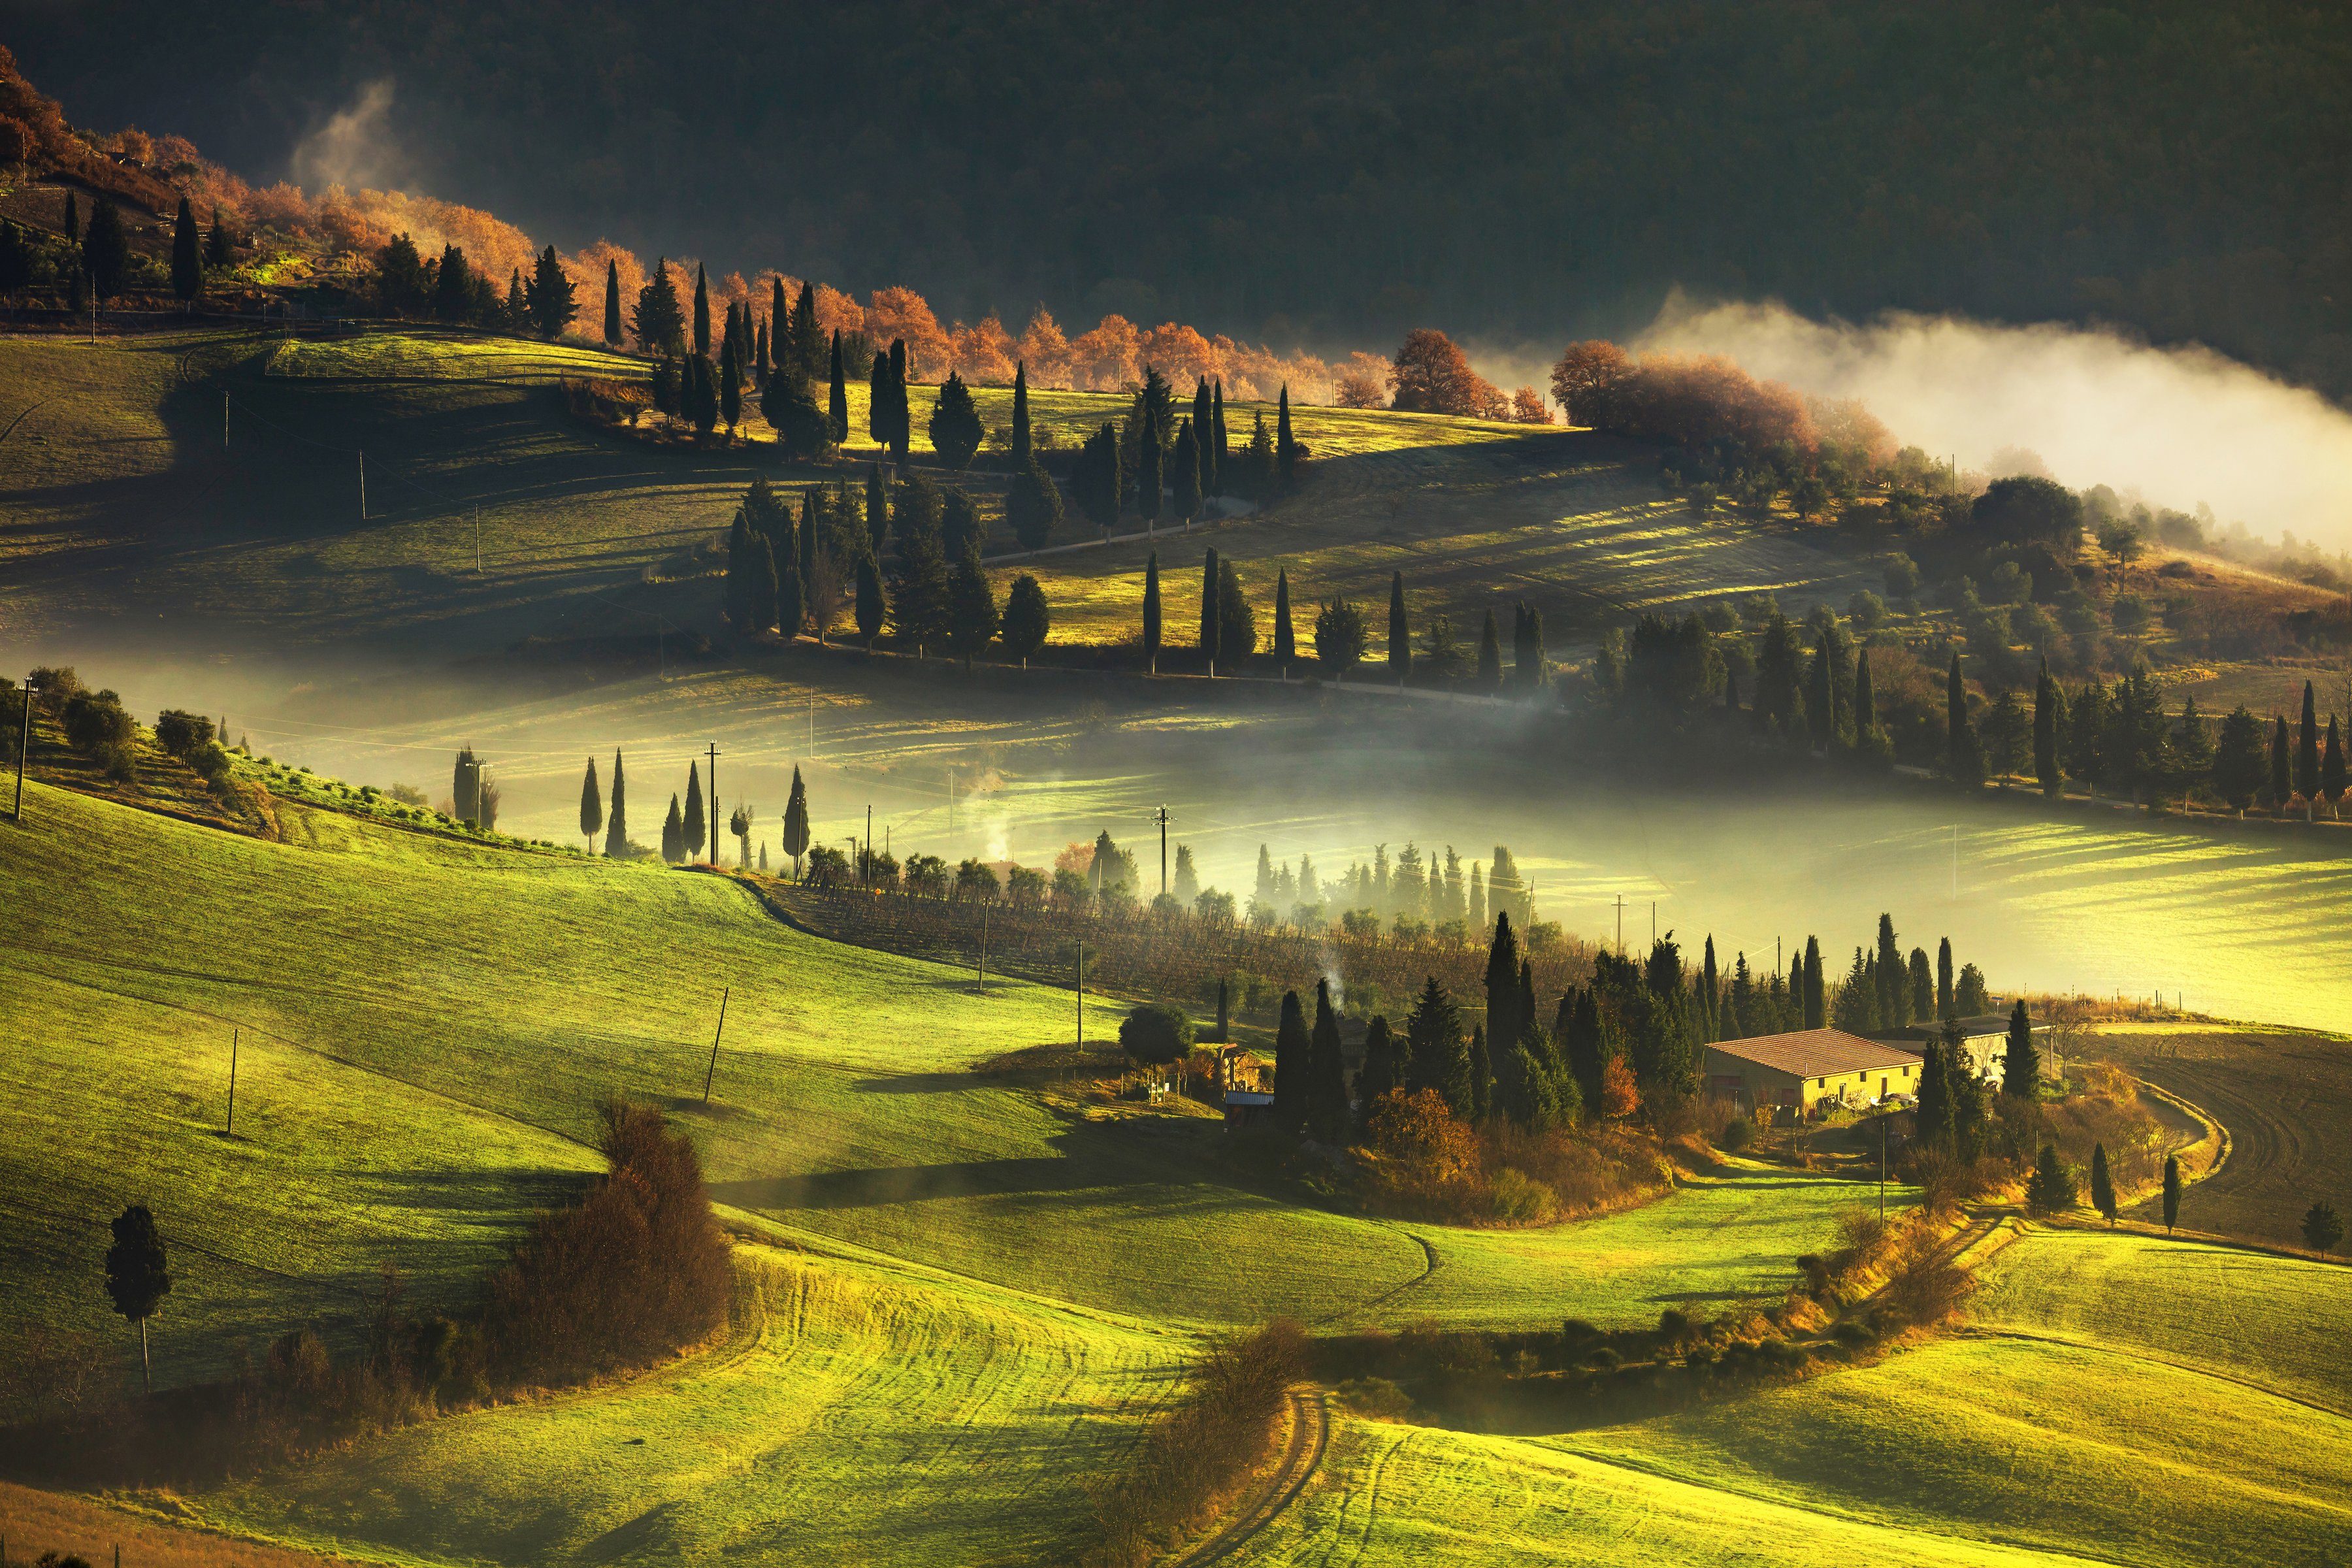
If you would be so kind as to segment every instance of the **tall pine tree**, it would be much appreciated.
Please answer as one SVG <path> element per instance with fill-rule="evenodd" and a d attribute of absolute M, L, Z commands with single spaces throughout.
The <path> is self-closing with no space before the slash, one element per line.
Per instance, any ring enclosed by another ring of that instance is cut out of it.
<path fill-rule="evenodd" d="M 188 199 L 184 194 L 179 201 L 174 225 L 171 273 L 174 296 L 184 305 L 193 304 L 202 293 L 204 281 L 204 268 L 201 257 L 201 239 L 196 220 Z"/>
<path fill-rule="evenodd" d="M 604 826 L 604 813 L 595 763 L 592 755 L 587 762 L 581 795 L 579 824 L 590 854 L 593 854 L 596 836 Z"/>
<path fill-rule="evenodd" d="M 1148 672 L 1156 675 L 1156 664 L 1162 639 L 1162 612 L 1158 556 L 1155 550 L 1148 557 L 1141 616 L 1141 632 L 1143 647 L 1147 658 Z"/>
<path fill-rule="evenodd" d="M 610 807 L 606 817 L 604 854 L 609 858 L 625 859 L 630 851 L 627 835 L 623 754 L 616 750 L 613 772 Z"/>
<path fill-rule="evenodd" d="M 618 349 L 624 342 L 619 283 L 616 258 L 608 258 L 608 269 L 604 295 L 602 336 L 608 346 Z"/>
<path fill-rule="evenodd" d="M 690 859 L 700 855 L 706 843 L 703 795 L 698 773 L 698 763 L 690 763 L 681 843 L 684 859 Z"/>
<path fill-rule="evenodd" d="M 1201 594 L 1199 643 L 1207 674 L 1214 678 L 1219 652 L 1219 641 L 1222 621 L 1218 607 L 1219 560 L 1217 550 L 1211 546 L 1206 550 Z"/>
<path fill-rule="evenodd" d="M 712 334 L 707 274 L 703 266 L 698 262 L 692 305 L 692 346 L 694 354 L 706 357 L 710 353 Z"/>
<path fill-rule="evenodd" d="M 1282 672 L 1282 679 L 1286 682 L 1290 665 L 1297 656 L 1296 641 L 1286 567 L 1278 570 L 1275 611 L 1276 620 L 1273 650 Z"/>
<path fill-rule="evenodd" d="M 842 335 L 836 328 L 832 336 L 830 350 L 827 416 L 834 441 L 838 444 L 848 439 L 849 417 Z"/>
<path fill-rule="evenodd" d="M 1275 1044 L 1275 1086 L 1272 1110 L 1274 1123 L 1281 1131 L 1295 1135 L 1304 1129 L 1308 1114 L 1311 1098 L 1313 1044 L 1297 991 L 1286 991 L 1281 1002 Z"/>
<path fill-rule="evenodd" d="M 1016 362 L 1012 416 L 1012 458 L 1016 471 L 1027 467 L 1032 458 L 1032 433 L 1024 362 Z"/>
<path fill-rule="evenodd" d="M 1307 1122 L 1309 1133 L 1320 1143 L 1336 1146 L 1345 1139 L 1349 1128 L 1350 1116 L 1339 1026 L 1330 1001 L 1328 980 L 1318 981 L 1316 1014 L 1310 1038 L 1308 1070 Z"/>
<path fill-rule="evenodd" d="M 1410 637 L 1410 628 L 1401 570 L 1392 573 L 1389 606 L 1387 659 L 1389 669 L 1402 689 L 1410 674 L 1412 658 Z M 1514 1041 L 1496 1040 L 1492 1046 L 1498 1061 L 1507 1057 Z"/>

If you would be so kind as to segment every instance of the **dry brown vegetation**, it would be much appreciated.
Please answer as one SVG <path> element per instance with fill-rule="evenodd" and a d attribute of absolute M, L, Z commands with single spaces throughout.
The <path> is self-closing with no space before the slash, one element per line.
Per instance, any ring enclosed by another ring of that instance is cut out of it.
<path fill-rule="evenodd" d="M 1307 1373 L 1309 1342 L 1297 1324 L 1278 1320 L 1249 1334 L 1215 1342 L 1202 1354 L 1175 1404 L 1151 1424 L 1122 1471 L 1095 1493 L 1099 1541 L 1087 1560 L 1104 1568 L 1135 1568 L 1213 1518 L 1265 1458 L 1278 1427 L 1287 1390 Z"/>
<path fill-rule="evenodd" d="M 137 1515 L 120 1508 L 0 1481 L 0 1538 L 5 1539 L 10 1563 L 31 1563 L 46 1552 L 79 1557 L 91 1565 L 107 1563 L 114 1548 L 121 1547 L 124 1562 L 135 1568 L 325 1568 L 348 1562 L 342 1557 L 314 1555 Z M 167 1498 L 160 1505 L 168 1510 L 177 1505 Z"/>

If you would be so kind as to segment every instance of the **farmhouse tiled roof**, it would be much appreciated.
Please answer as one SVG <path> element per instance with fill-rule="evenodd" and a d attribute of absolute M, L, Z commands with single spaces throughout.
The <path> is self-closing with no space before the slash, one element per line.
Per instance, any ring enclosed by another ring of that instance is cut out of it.
<path fill-rule="evenodd" d="M 1919 1065 L 1921 1057 L 1895 1046 L 1874 1042 L 1832 1027 L 1711 1043 L 1712 1050 L 1801 1078 L 1828 1077 L 1886 1068 Z"/>

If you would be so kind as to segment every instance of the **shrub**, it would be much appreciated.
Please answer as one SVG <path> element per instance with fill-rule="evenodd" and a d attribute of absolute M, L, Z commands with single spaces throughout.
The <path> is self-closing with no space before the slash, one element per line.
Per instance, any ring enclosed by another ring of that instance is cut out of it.
<path fill-rule="evenodd" d="M 1454 1114 L 1436 1089 L 1423 1089 L 1412 1095 L 1395 1089 L 1376 1101 L 1368 1121 L 1365 1146 L 1360 1152 L 1367 1202 L 1378 1209 L 1438 1219 L 1463 1220 L 1486 1211 L 1479 1147 L 1473 1131 Z"/>
<path fill-rule="evenodd" d="M 1878 1335 L 1869 1324 L 1860 1320 L 1847 1319 L 1837 1323 L 1832 1331 L 1832 1338 L 1841 1344 L 1850 1349 L 1859 1349 L 1875 1342 Z"/>
<path fill-rule="evenodd" d="M 121 706 L 118 695 L 110 689 L 97 692 L 75 691 L 63 704 L 62 722 L 69 745 L 95 756 L 116 747 L 127 747 L 135 737 L 136 725 Z"/>
<path fill-rule="evenodd" d="M 1370 1419 L 1400 1423 L 1411 1420 L 1414 1401 L 1393 1382 L 1386 1378 L 1368 1376 L 1347 1381 L 1339 1384 L 1337 1391 L 1341 1400 L 1356 1414 Z"/>
<path fill-rule="evenodd" d="M 1559 1215 L 1559 1199 L 1550 1188 L 1514 1168 L 1507 1167 L 1497 1173 L 1490 1185 L 1493 1218 L 1506 1224 L 1528 1226 L 1549 1224 Z"/>
<path fill-rule="evenodd" d="M 484 1333 L 493 1363 L 510 1377 L 548 1379 L 590 1375 L 641 1364 L 706 1337 L 724 1322 L 729 1299 L 728 1246 L 710 1208 L 696 1152 L 684 1133 L 671 1134 L 657 1110 L 614 1099 L 601 1107 L 601 1147 L 610 1173 L 573 1207 L 541 1215 L 509 1263 L 491 1279 Z"/>
<path fill-rule="evenodd" d="M 1163 1004 L 1144 1004 L 1134 1008 L 1121 1023 L 1118 1037 L 1121 1048 L 1130 1058 L 1146 1063 L 1162 1064 L 1175 1061 L 1191 1051 L 1195 1037 L 1194 1025 L 1181 1008 Z"/>
<path fill-rule="evenodd" d="M 2053 1145 L 2045 1143 L 2027 1184 L 2026 1198 L 2029 1212 L 2038 1215 L 2048 1215 L 2072 1209 L 2077 1205 L 2077 1190 L 2073 1175 L 2062 1163 Z"/>
<path fill-rule="evenodd" d="M 1738 1117 L 1727 1122 L 1717 1141 L 1717 1146 L 1725 1152 L 1736 1153 L 1750 1146 L 1754 1141 L 1755 1131 L 1752 1122 L 1744 1117 Z"/>
<path fill-rule="evenodd" d="M 159 715 L 154 729 L 157 744 L 168 754 L 188 761 L 203 748 L 215 742 L 215 730 L 212 719 L 178 710 L 167 710 Z"/>

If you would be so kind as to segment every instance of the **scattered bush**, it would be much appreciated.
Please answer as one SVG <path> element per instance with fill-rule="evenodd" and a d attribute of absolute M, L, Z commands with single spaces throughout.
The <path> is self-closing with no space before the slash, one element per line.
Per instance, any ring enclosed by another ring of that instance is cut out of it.
<path fill-rule="evenodd" d="M 1526 1226 L 1549 1224 L 1559 1215 L 1559 1200 L 1551 1189 L 1514 1168 L 1506 1167 L 1496 1175 L 1490 1187 L 1493 1218 L 1506 1224 Z"/>
<path fill-rule="evenodd" d="M 201 749 L 215 744 L 215 728 L 212 719 L 178 710 L 166 710 L 159 715 L 154 729 L 157 744 L 168 754 L 184 761 L 191 760 Z"/>
<path fill-rule="evenodd" d="M 1718 1148 L 1727 1152 L 1737 1153 L 1748 1148 L 1754 1142 L 1755 1130 L 1752 1122 L 1744 1117 L 1737 1117 L 1727 1122 L 1717 1142 Z"/>
<path fill-rule="evenodd" d="M 117 694 L 110 689 L 96 692 L 76 691 L 63 703 L 62 722 L 68 742 L 77 749 L 96 757 L 131 744 L 136 735 L 136 724 L 121 705 Z"/>
<path fill-rule="evenodd" d="M 1152 1065 L 1175 1062 L 1190 1051 L 1195 1039 L 1194 1025 L 1182 1008 L 1162 1004 L 1144 1004 L 1133 1008 L 1120 1025 L 1118 1037 L 1121 1049 L 1132 1059 Z"/>

